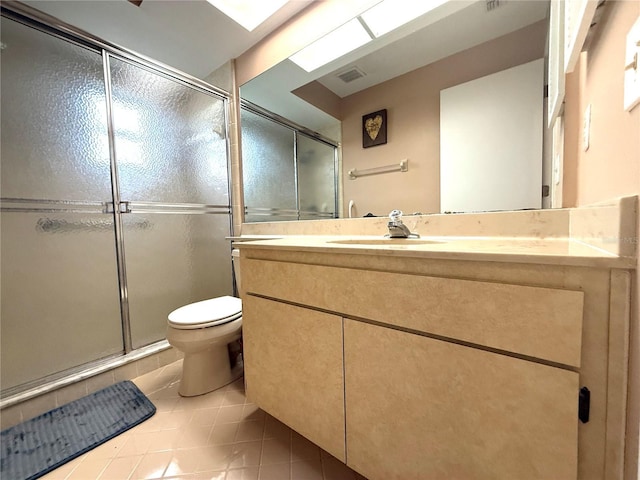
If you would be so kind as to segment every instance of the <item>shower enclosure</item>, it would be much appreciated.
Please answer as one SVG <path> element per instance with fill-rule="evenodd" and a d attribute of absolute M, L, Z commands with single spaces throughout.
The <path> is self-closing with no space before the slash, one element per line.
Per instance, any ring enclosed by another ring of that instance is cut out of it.
<path fill-rule="evenodd" d="M 241 112 L 244 199 L 245 207 L 245 222 L 300 220 L 331 218 L 337 218 L 337 145 L 331 141 L 314 134 L 248 102 L 243 102 Z"/>
<path fill-rule="evenodd" d="M 61 31 L 3 8 L 1 21 L 2 61 L 1 150 L 1 390 L 4 398 L 165 339 L 167 313 L 182 305 L 215 296 L 232 294 L 230 243 L 224 239 L 231 231 L 227 121 L 228 94 L 206 84 L 123 51 L 85 35 Z"/>

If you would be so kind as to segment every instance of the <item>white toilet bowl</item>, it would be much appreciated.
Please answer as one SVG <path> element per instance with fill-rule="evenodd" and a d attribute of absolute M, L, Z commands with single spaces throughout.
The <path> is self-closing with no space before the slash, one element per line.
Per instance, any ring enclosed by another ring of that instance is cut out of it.
<path fill-rule="evenodd" d="M 184 353 L 182 376 L 179 387 L 179 394 L 183 396 L 195 396 L 210 392 L 232 382 L 242 375 L 242 366 L 232 369 L 227 345 L 241 338 L 242 312 L 242 301 L 237 297 L 223 296 L 187 305 L 174 310 L 168 317 L 167 340 L 171 345 Z"/>

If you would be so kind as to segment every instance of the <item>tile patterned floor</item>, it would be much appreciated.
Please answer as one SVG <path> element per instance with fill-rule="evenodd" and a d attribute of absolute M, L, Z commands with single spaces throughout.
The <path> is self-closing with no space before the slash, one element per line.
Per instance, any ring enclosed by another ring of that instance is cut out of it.
<path fill-rule="evenodd" d="M 127 480 L 150 479 L 221 480 L 366 480 L 329 454 L 246 400 L 242 380 L 203 396 L 184 398 L 177 393 L 182 361 L 178 361 L 133 380 L 156 406 L 157 412 L 152 418 L 41 478 L 48 480 Z"/>

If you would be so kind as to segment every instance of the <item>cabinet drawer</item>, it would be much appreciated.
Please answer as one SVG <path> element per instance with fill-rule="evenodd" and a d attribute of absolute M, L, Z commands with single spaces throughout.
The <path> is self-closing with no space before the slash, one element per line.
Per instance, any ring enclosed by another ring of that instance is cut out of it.
<path fill-rule="evenodd" d="M 356 317 L 471 343 L 576 367 L 580 367 L 583 308 L 583 292 L 566 290 L 375 271 L 271 261 L 243 258 L 241 266 L 244 292 L 267 296 L 335 312 L 345 316 Z"/>

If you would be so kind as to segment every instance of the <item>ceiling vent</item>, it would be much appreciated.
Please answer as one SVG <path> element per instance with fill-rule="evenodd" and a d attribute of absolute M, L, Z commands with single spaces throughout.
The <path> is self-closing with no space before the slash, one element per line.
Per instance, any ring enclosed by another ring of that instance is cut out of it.
<path fill-rule="evenodd" d="M 345 83 L 349 83 L 357 79 L 365 76 L 366 74 L 361 70 L 357 67 L 353 67 L 348 70 L 342 72 L 336 75 L 339 78 Z"/>

